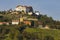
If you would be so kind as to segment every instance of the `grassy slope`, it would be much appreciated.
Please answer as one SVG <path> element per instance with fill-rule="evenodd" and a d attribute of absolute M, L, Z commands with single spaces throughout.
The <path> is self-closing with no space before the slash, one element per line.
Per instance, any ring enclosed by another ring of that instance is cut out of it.
<path fill-rule="evenodd" d="M 51 36 L 56 40 L 60 40 L 60 30 L 55 30 L 49 29 L 45 29 L 33 28 L 29 28 L 25 29 L 25 32 L 32 34 L 32 33 L 36 33 L 37 31 L 38 36 L 44 38 L 46 36 Z"/>

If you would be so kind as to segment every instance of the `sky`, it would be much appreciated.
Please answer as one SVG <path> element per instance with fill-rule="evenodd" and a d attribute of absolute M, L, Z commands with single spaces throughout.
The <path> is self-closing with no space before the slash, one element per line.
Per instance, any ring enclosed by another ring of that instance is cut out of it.
<path fill-rule="evenodd" d="M 0 0 L 0 11 L 5 10 L 12 9 L 10 8 L 15 9 L 16 6 L 19 5 L 23 5 L 32 6 L 35 12 L 36 11 L 40 11 L 41 14 L 46 15 L 53 17 L 53 19 L 58 20 L 60 20 L 60 0 Z"/>

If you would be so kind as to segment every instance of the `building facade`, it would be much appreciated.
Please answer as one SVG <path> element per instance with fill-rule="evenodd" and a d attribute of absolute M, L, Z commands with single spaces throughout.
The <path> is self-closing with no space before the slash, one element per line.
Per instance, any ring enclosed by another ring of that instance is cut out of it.
<path fill-rule="evenodd" d="M 29 12 L 33 12 L 33 8 L 30 6 L 25 6 L 19 5 L 14 9 L 17 11 L 28 13 Z"/>
<path fill-rule="evenodd" d="M 12 25 L 18 25 L 19 24 L 19 20 L 12 20 Z"/>

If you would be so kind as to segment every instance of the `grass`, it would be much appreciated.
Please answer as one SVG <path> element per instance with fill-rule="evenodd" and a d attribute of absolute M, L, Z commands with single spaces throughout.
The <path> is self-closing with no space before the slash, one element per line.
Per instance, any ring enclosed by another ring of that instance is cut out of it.
<path fill-rule="evenodd" d="M 49 36 L 54 38 L 54 40 L 60 40 L 60 30 L 56 29 L 46 29 L 34 28 L 27 28 L 22 32 L 28 33 L 26 34 L 28 37 L 30 34 L 34 37 L 35 34 L 40 38 L 44 39 L 46 36 Z M 17 26 L 19 29 L 18 25 L 14 25 L 16 26 L 12 25 L 10 26 L 0 26 L 1 28 L 5 30 L 6 29 L 10 29 L 10 33 L 9 31 L 10 34 L 14 32 L 15 37 L 16 36 L 20 35 L 22 34 L 18 34 L 20 33 L 18 29 L 17 30 Z M 23 37 L 25 35 L 25 34 L 24 33 Z M 6 35 L 6 34 L 5 33 L 5 35 Z M 9 35 L 8 34 L 8 36 L 9 36 Z M 12 36 L 12 35 L 11 34 L 11 36 Z M 29 35 L 28 35 L 28 34 L 29 34 Z"/>
<path fill-rule="evenodd" d="M 46 29 L 34 28 L 27 28 L 26 27 L 25 32 L 32 34 L 33 33 L 37 33 L 39 37 L 45 38 L 43 37 L 47 36 L 51 36 L 55 39 L 53 40 L 60 40 L 60 30 L 56 30 L 50 29 Z"/>

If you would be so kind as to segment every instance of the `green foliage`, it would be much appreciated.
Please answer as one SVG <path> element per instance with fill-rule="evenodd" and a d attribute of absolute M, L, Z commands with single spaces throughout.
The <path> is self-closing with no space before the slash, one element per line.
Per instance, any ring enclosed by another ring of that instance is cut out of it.
<path fill-rule="evenodd" d="M 2 40 L 60 40 L 60 35 L 59 34 L 60 34 L 60 30 L 57 30 L 57 29 L 40 29 L 40 28 L 26 28 L 26 29 L 24 29 L 24 31 L 22 31 L 22 33 L 18 30 L 17 26 L 16 27 L 13 27 L 13 26 L 7 26 L 7 27 L 5 26 L 4 27 L 0 27 L 1 29 L 0 30 L 2 30 L 2 32 L 0 33 L 0 37 L 3 37 L 3 38 L 1 38 Z M 9 32 L 8 31 L 9 31 Z M 8 32 L 8 33 L 7 33 Z"/>
<path fill-rule="evenodd" d="M 27 39 L 29 37 L 30 38 L 34 38 L 32 37 L 36 38 L 35 37 L 38 39 L 43 40 L 59 40 L 60 39 L 59 36 L 60 38 L 59 32 L 60 34 L 60 30 L 56 30 L 48 29 L 49 30 L 44 29 L 32 28 L 29 28 L 25 29 L 24 33 Z M 28 35 L 28 36 L 27 37 L 27 35 Z"/>
<path fill-rule="evenodd" d="M 22 11 L 23 12 L 17 12 L 20 14 L 15 15 L 17 14 L 11 14 L 11 12 L 7 11 L 0 11 L 0 22 L 10 22 L 14 19 L 19 19 L 21 15 L 24 16 L 26 16 L 28 18 L 33 18 L 34 19 L 35 18 L 39 20 L 37 21 L 41 21 L 43 24 L 43 26 L 47 25 L 51 26 L 49 27 L 54 29 L 47 29 L 49 30 L 44 29 L 34 28 L 25 28 L 28 26 L 22 23 L 21 22 L 21 26 L 17 27 L 19 26 L 14 25 L 10 25 L 8 26 L 4 24 L 0 26 L 0 37 L 3 37 L 1 38 L 0 39 L 1 40 L 1 39 L 4 40 L 60 40 L 60 30 L 56 30 L 59 29 L 60 29 L 60 21 L 56 21 L 52 19 L 54 18 L 50 17 L 46 16 L 48 15 L 41 15 L 41 14 L 38 16 L 33 14 L 34 16 L 26 14 Z M 1 16 L 1 14 L 2 14 L 2 15 Z M 33 25 L 33 22 L 32 23 Z"/>

